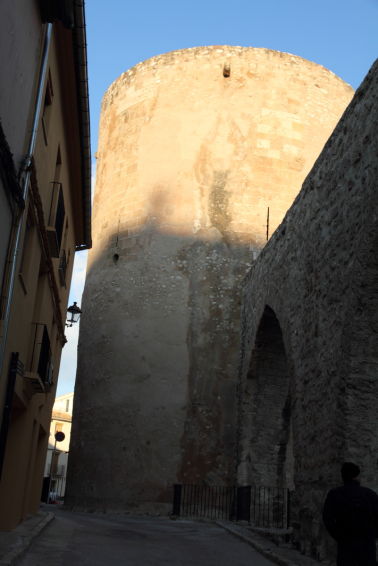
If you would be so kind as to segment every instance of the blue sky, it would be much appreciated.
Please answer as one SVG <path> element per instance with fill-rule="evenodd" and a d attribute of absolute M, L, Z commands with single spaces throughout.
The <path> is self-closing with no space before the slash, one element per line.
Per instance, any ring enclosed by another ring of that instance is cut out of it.
<path fill-rule="evenodd" d="M 125 0 L 110 0 L 106 3 L 99 0 L 87 0 L 86 7 L 90 89 L 94 151 L 96 147 L 98 121 L 101 99 L 108 86 L 124 71 L 147 58 L 172 50 L 203 45 L 234 45 L 264 47 L 295 54 L 325 66 L 356 88 L 360 83 L 378 54 L 378 0 L 319 0 L 311 2 L 307 0 L 190 0 L 161 0 L 157 2 L 150 0 L 129 1 Z"/>
<path fill-rule="evenodd" d="M 92 141 L 92 153 L 96 152 L 99 115 L 102 96 L 112 82 L 123 72 L 143 60 L 168 51 L 203 45 L 236 45 L 268 48 L 295 54 L 325 66 L 354 87 L 358 87 L 374 61 L 378 56 L 378 0 L 319 0 L 312 2 L 305 0 L 201 0 L 161 0 L 157 2 L 150 0 L 129 1 L 125 0 L 87 0 L 86 7 Z M 63 351 L 62 365 L 59 378 L 58 395 L 73 391 L 76 368 L 76 352 L 78 328 L 67 328 L 68 342 Z M 85 275 L 86 254 L 82 252 L 77 255 L 71 295 L 71 299 L 80 302 Z"/>

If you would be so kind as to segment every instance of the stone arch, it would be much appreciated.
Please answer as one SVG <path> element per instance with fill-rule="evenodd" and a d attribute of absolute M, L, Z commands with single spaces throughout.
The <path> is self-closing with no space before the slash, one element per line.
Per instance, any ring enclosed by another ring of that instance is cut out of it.
<path fill-rule="evenodd" d="M 273 309 L 266 305 L 258 327 L 247 376 L 242 403 L 242 449 L 241 460 L 244 465 L 244 477 L 243 482 L 254 485 L 284 487 L 293 488 L 293 463 L 292 420 L 291 416 L 292 408 L 290 380 L 290 376 L 281 326 Z"/>

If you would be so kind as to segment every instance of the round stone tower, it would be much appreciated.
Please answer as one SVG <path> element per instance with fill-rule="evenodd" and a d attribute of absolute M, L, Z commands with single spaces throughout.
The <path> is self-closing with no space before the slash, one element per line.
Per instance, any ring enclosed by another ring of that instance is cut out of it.
<path fill-rule="evenodd" d="M 263 49 L 223 46 L 193 48 L 164 54 L 137 65 L 115 81 L 104 96 L 101 117 L 93 227 L 93 248 L 90 254 L 83 304 L 67 499 L 70 505 L 87 508 L 159 510 L 170 501 L 170 486 L 175 483 L 224 484 L 234 483 L 235 461 L 236 398 L 240 324 L 239 289 L 245 273 L 283 217 L 298 192 L 305 177 L 352 96 L 352 88 L 323 67 L 292 55 Z"/>

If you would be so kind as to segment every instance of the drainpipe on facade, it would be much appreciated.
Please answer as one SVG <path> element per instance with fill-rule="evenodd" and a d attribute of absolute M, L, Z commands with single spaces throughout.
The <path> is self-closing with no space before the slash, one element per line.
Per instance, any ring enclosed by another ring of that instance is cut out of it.
<path fill-rule="evenodd" d="M 44 39 L 41 63 L 39 73 L 32 128 L 27 153 L 19 172 L 19 177 L 22 190 L 23 199 L 26 205 L 28 198 L 29 191 L 32 159 L 35 150 L 38 128 L 44 96 L 45 81 L 48 67 L 49 50 L 52 36 L 52 23 L 45 24 Z M 3 333 L 0 342 L 0 376 L 3 370 L 5 351 L 9 326 L 11 308 L 12 304 L 16 273 L 20 242 L 25 216 L 27 213 L 27 206 L 25 206 L 16 221 L 16 230 L 12 255 L 10 262 L 10 271 L 8 289 L 4 311 L 3 328 Z M 4 454 L 0 452 L 0 470 Z"/>

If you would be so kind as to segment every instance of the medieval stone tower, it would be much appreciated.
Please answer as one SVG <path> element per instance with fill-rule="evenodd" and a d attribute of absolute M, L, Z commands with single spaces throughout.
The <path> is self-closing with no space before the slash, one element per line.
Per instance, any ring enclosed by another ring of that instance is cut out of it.
<path fill-rule="evenodd" d="M 324 144 L 352 96 L 352 89 L 328 70 L 293 55 L 254 48 L 218 46 L 181 50 L 152 58 L 125 73 L 113 83 L 103 98 L 94 209 L 94 244 L 90 255 L 83 305 L 67 503 L 83 508 L 158 510 L 170 501 L 169 486 L 176 482 L 191 483 L 229 484 L 235 481 L 236 460 L 235 437 L 237 414 L 236 394 L 240 340 L 240 283 L 261 249 L 282 220 Z M 289 475 L 282 465 L 283 478 Z"/>

